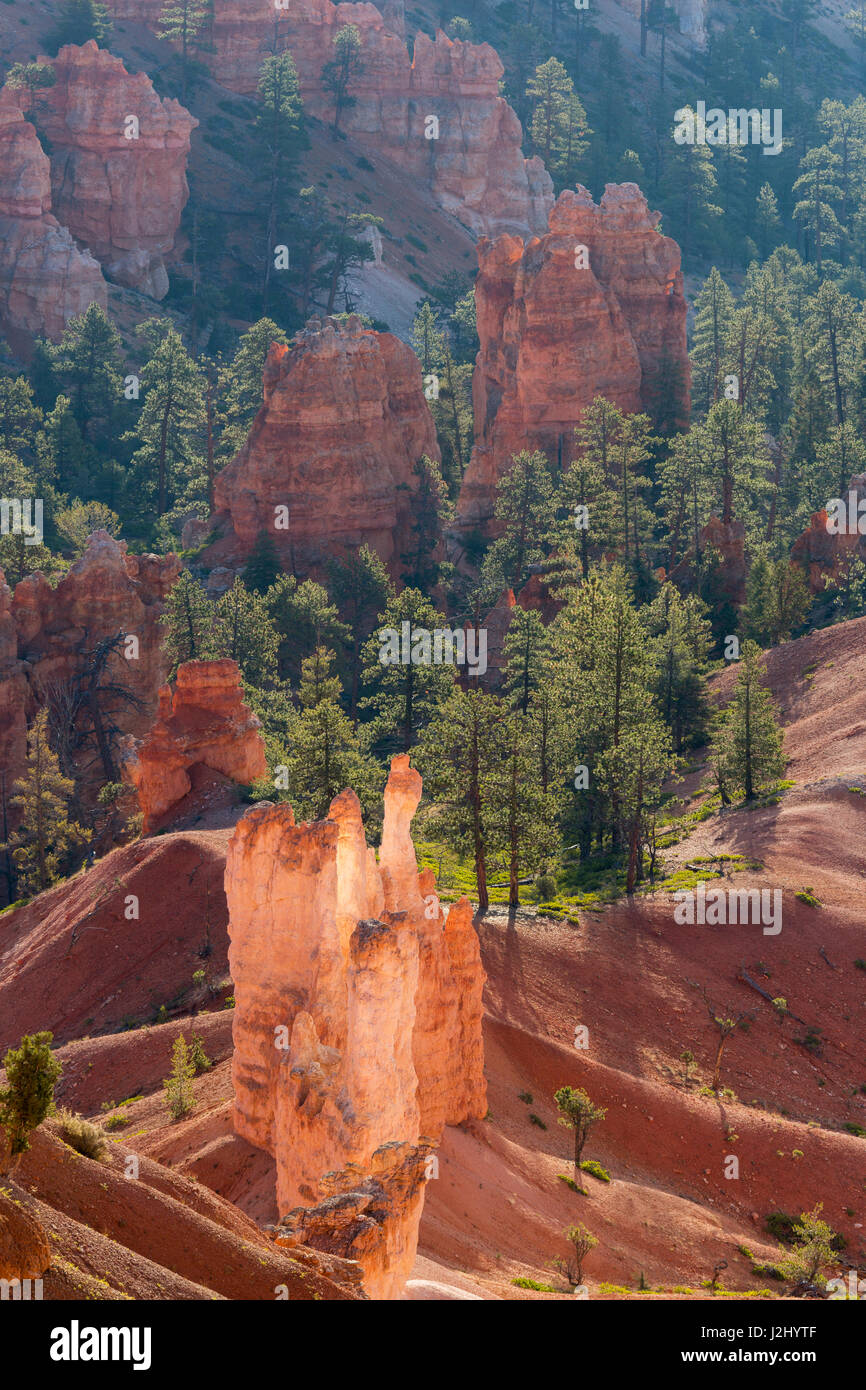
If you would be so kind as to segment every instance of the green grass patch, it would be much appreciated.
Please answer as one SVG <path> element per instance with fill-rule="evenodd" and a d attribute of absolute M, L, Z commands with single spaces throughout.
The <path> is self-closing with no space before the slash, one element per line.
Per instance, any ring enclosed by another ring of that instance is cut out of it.
<path fill-rule="evenodd" d="M 581 1162 L 580 1167 L 581 1171 L 586 1172 L 600 1181 L 607 1183 L 611 1181 L 610 1175 L 607 1171 L 601 1164 L 594 1160 L 589 1159 Z"/>
<path fill-rule="evenodd" d="M 558 1174 L 557 1177 L 559 1181 L 563 1183 L 573 1191 L 581 1195 L 588 1196 L 587 1190 L 580 1186 L 574 1178 L 568 1175 Z"/>
<path fill-rule="evenodd" d="M 513 1286 L 531 1290 L 555 1293 L 560 1291 L 554 1285 L 541 1283 L 526 1277 L 522 1276 L 511 1280 Z"/>

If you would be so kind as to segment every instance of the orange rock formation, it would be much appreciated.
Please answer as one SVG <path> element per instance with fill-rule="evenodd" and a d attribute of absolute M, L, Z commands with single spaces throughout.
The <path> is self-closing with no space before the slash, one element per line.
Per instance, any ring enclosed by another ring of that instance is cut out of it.
<path fill-rule="evenodd" d="M 486 522 L 492 516 L 496 485 L 514 454 L 524 449 L 539 449 L 565 465 L 574 454 L 573 430 L 596 395 L 603 395 L 627 411 L 654 410 L 666 378 L 677 384 L 677 416 L 687 416 L 688 364 L 686 345 L 686 313 L 678 245 L 656 231 L 658 219 L 635 184 L 608 185 L 598 207 L 584 188 L 562 192 L 550 214 L 548 233 L 527 242 L 509 234 L 480 242 L 476 302 L 480 345 L 473 385 L 476 443 L 458 501 L 458 521 L 464 528 Z"/>
<path fill-rule="evenodd" d="M 26 757 L 26 727 L 50 686 L 64 683 L 80 669 L 82 656 L 100 641 L 120 633 L 137 638 L 137 655 L 131 647 L 129 660 L 118 654 L 109 674 L 132 691 L 141 702 L 141 709 L 119 708 L 115 720 L 124 732 L 144 732 L 156 713 L 156 693 L 166 674 L 159 641 L 158 621 L 165 596 L 180 572 L 177 556 L 127 555 L 125 542 L 115 540 L 104 530 L 92 535 L 84 553 L 54 588 L 39 570 L 24 577 L 11 594 L 0 573 L 0 762 L 10 782 L 22 773 Z"/>
<path fill-rule="evenodd" d="M 243 785 L 265 775 L 267 770 L 260 722 L 243 702 L 238 665 L 229 658 L 211 661 L 189 661 L 179 666 L 174 687 L 165 684 L 160 690 L 157 720 L 145 739 L 137 740 L 129 736 L 125 742 L 122 769 L 124 779 L 135 787 L 144 817 L 143 831 L 149 835 L 163 817 L 191 788 L 189 770 L 199 763 Z"/>
<path fill-rule="evenodd" d="M 68 230 L 52 215 L 50 165 L 34 128 L 23 116 L 18 105 L 17 93 L 5 87 L 0 92 L 0 324 L 15 346 L 21 347 L 27 337 L 38 335 L 59 339 L 69 319 L 82 312 L 94 301 L 107 306 L 107 291 L 99 265 L 89 253 L 78 248 Z"/>
<path fill-rule="evenodd" d="M 213 564 L 247 555 L 261 530 L 268 530 L 288 567 L 307 569 L 324 564 L 336 548 L 352 548 L 366 542 L 395 567 L 409 544 L 417 479 L 412 470 L 422 453 L 439 460 L 434 424 L 424 394 L 419 362 L 413 352 L 393 335 L 363 329 L 356 315 L 341 323 L 313 319 L 289 347 L 273 344 L 264 369 L 264 399 L 243 449 L 216 478 L 216 521 L 231 531 L 208 551 Z"/>
<path fill-rule="evenodd" d="M 237 92 L 255 93 L 265 50 L 276 34 L 279 47 L 289 48 L 297 65 L 305 111 L 322 120 L 334 120 L 333 100 L 320 79 L 323 66 L 333 58 L 333 38 L 347 23 L 357 26 L 362 36 L 361 67 L 348 86 L 355 103 L 341 114 L 341 129 L 428 186 L 439 204 L 475 232 L 492 236 L 507 230 L 525 235 L 543 228 L 553 197 L 551 180 L 539 158 L 523 159 L 519 119 L 498 92 L 504 68 L 489 44 L 476 45 L 418 33 L 411 61 L 397 20 L 368 3 L 331 4 L 331 0 L 296 0 L 275 14 L 274 0 L 214 0 L 211 53 L 202 53 L 218 82 Z M 157 26 L 163 0 L 109 0 L 113 15 Z M 439 121 L 436 136 L 427 119 L 431 116 Z"/>
<path fill-rule="evenodd" d="M 302 1240 L 361 1260 L 368 1292 L 385 1299 L 400 1291 L 413 1262 L 430 1151 L 445 1127 L 487 1113 L 480 1017 L 484 976 L 468 900 L 455 904 L 445 920 L 428 876 L 418 874 L 409 828 L 421 794 L 421 779 L 403 755 L 394 759 L 385 795 L 385 815 L 379 863 L 365 841 L 359 802 L 351 790 L 339 794 L 325 821 L 296 825 L 289 806 L 264 803 L 240 820 L 229 846 L 225 881 L 230 915 L 230 963 L 235 992 L 233 1083 L 236 1132 L 276 1157 L 280 1238 Z"/>
<path fill-rule="evenodd" d="M 864 539 L 858 530 L 835 531 L 828 529 L 828 512 L 822 508 L 811 516 L 809 525 L 792 546 L 791 560 L 804 568 L 813 594 L 818 594 L 829 584 L 833 584 L 843 579 L 852 558 L 857 555 L 864 558 Z M 853 492 L 858 504 L 866 498 L 866 473 L 851 478 L 844 501 L 846 509 L 846 521 L 854 519 L 847 516 L 849 506 L 848 495 Z"/>
<path fill-rule="evenodd" d="M 174 99 L 159 99 L 146 73 L 128 74 L 121 59 L 102 49 L 92 40 L 81 46 L 66 45 L 52 62 L 57 82 L 38 96 L 34 119 L 50 145 L 52 208 L 58 219 L 102 264 L 108 278 L 162 300 L 168 290 L 168 279 L 162 257 L 171 251 L 187 196 L 186 167 L 191 132 L 199 123 Z"/>

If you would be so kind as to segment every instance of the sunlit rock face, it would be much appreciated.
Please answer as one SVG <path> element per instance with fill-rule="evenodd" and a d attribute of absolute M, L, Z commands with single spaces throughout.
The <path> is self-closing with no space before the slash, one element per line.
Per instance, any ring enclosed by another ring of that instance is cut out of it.
<path fill-rule="evenodd" d="M 421 780 L 404 755 L 394 759 L 385 794 L 385 817 L 379 860 L 366 844 L 359 801 L 351 790 L 336 797 L 325 821 L 296 825 L 290 806 L 261 804 L 239 821 L 229 846 L 225 882 L 230 914 L 230 964 L 235 993 L 233 1081 L 236 1131 L 276 1157 L 280 1242 L 301 1241 L 360 1260 L 370 1295 L 387 1299 L 399 1294 L 414 1261 L 425 1183 L 431 1175 L 431 1152 L 444 1128 L 487 1113 L 480 1012 L 484 977 L 471 906 L 465 898 L 443 914 L 428 874 L 419 875 L 409 829 L 421 795 Z"/>
<path fill-rule="evenodd" d="M 542 449 L 553 462 L 565 467 L 574 455 L 574 430 L 587 406 L 600 394 L 626 411 L 654 413 L 663 392 L 673 383 L 674 415 L 685 424 L 688 414 L 689 370 L 686 339 L 686 311 L 678 245 L 657 230 L 659 215 L 651 212 L 637 185 L 608 185 L 598 206 L 584 188 L 563 191 L 552 210 L 546 234 L 527 241 L 508 235 L 478 243 L 480 272 L 475 287 L 480 348 L 472 385 L 476 443 L 458 500 L 458 525 L 468 528 L 487 522 L 493 514 L 496 486 L 516 452 Z"/>

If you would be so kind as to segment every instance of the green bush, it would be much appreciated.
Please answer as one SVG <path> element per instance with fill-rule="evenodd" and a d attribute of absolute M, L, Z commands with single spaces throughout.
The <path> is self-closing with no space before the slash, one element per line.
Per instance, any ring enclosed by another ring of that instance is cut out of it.
<path fill-rule="evenodd" d="M 56 1122 L 56 1130 L 63 1142 L 80 1154 L 98 1162 L 104 1161 L 107 1155 L 108 1147 L 103 1131 L 81 1115 L 64 1108 L 57 1111 Z"/>
<path fill-rule="evenodd" d="M 610 1175 L 604 1167 L 596 1161 L 591 1159 L 582 1161 L 580 1165 L 581 1170 L 586 1172 L 603 1182 L 608 1183 L 611 1181 Z"/>
<path fill-rule="evenodd" d="M 51 1053 L 52 1032 L 44 1031 L 22 1037 L 19 1047 L 7 1051 L 3 1060 L 8 1085 L 0 1091 L 0 1123 L 7 1131 L 13 1156 L 29 1150 L 29 1134 L 55 1111 L 54 1098 L 54 1087 L 62 1071 L 62 1065 Z"/>

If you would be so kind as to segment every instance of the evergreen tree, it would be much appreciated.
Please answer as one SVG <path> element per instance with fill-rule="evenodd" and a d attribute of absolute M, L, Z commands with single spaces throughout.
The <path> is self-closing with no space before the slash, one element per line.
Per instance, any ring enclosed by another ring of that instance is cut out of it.
<path fill-rule="evenodd" d="M 366 732 L 369 747 L 375 746 L 385 752 L 410 750 L 417 740 L 421 730 L 437 713 L 439 706 L 447 698 L 455 677 L 455 665 L 434 663 L 431 643 L 433 631 L 448 628 L 447 621 L 418 589 L 404 588 L 399 594 L 390 598 L 362 652 L 362 680 L 368 693 L 360 702 L 360 709 L 372 716 Z"/>
<path fill-rule="evenodd" d="M 356 551 L 351 551 L 345 559 L 334 559 L 329 562 L 329 586 L 341 618 L 346 625 L 351 646 L 349 661 L 350 681 L 350 713 L 353 723 L 357 726 L 359 685 L 361 672 L 361 654 L 364 643 L 369 639 L 378 616 L 394 593 L 386 568 L 376 552 L 365 544 Z"/>
<path fill-rule="evenodd" d="M 510 470 L 498 482 L 494 513 L 496 519 L 502 523 L 501 534 L 492 544 L 484 560 L 483 571 L 485 579 L 500 589 L 509 586 L 516 587 L 525 577 L 529 565 L 543 558 L 545 537 L 549 534 L 554 516 L 555 499 L 548 461 L 543 453 L 523 451 L 512 457 Z"/>
<path fill-rule="evenodd" d="M 553 797 L 545 794 L 541 773 L 541 760 L 534 745 L 539 725 L 518 707 L 506 713 L 503 722 L 503 759 L 498 765 L 500 793 L 497 832 L 502 839 L 509 876 L 509 907 L 519 907 L 519 878 L 536 871 L 553 851 L 556 843 L 555 826 L 556 803 Z"/>
<path fill-rule="evenodd" d="M 402 556 L 405 583 L 428 592 L 438 583 L 440 564 L 434 557 L 451 514 L 447 488 L 438 464 L 426 455 L 422 455 L 413 467 L 413 475 L 418 478 L 417 488 L 412 497 L 412 517 L 410 550 Z"/>
<path fill-rule="evenodd" d="M 13 859 L 21 888 L 28 894 L 40 893 L 60 879 L 74 850 L 87 842 L 90 833 L 69 818 L 68 802 L 74 791 L 74 783 L 62 774 L 57 756 L 50 747 L 48 732 L 48 710 L 43 707 L 38 712 L 28 735 L 28 755 L 25 775 L 14 783 L 11 805 L 20 811 L 18 828 L 12 837 Z"/>
<path fill-rule="evenodd" d="M 361 32 L 355 24 L 346 24 L 339 29 L 333 39 L 334 58 L 322 67 L 321 79 L 324 87 L 332 94 L 334 102 L 334 119 L 332 129 L 336 136 L 343 111 L 356 104 L 356 98 L 349 94 L 348 87 L 363 69 Z"/>
<path fill-rule="evenodd" d="M 70 320 L 58 345 L 51 351 L 54 380 L 68 398 L 83 441 L 99 445 L 108 444 L 122 404 L 122 346 L 120 336 L 103 309 L 93 302 L 84 313 Z"/>
<path fill-rule="evenodd" d="M 184 568 L 168 594 L 160 621 L 164 634 L 163 641 L 170 664 L 170 676 L 174 676 L 179 665 L 187 661 L 211 658 L 213 638 L 214 608 L 198 581 Z"/>
<path fill-rule="evenodd" d="M 696 593 L 683 598 L 673 584 L 666 582 L 644 613 L 651 639 L 656 674 L 654 682 L 655 703 L 661 717 L 672 732 L 674 752 L 680 753 L 686 745 L 699 744 L 705 733 L 708 713 L 704 679 L 711 642 L 711 631 L 704 604 Z"/>
<path fill-rule="evenodd" d="M 335 653 L 319 647 L 303 662 L 298 697 L 302 712 L 293 727 L 291 745 L 286 761 L 288 772 L 288 798 L 300 818 L 321 819 L 326 816 L 331 802 L 338 793 L 348 786 L 355 791 L 366 810 L 381 796 L 384 775 L 375 760 L 361 752 L 355 730 L 340 706 L 341 687 L 339 679 L 332 675 Z"/>
<path fill-rule="evenodd" d="M 181 77 L 180 98 L 182 103 L 186 101 L 187 88 L 192 65 L 192 53 L 202 45 L 202 35 L 209 11 L 207 0 L 165 0 L 159 18 L 158 37 L 179 45 Z"/>
<path fill-rule="evenodd" d="M 720 772 L 720 782 L 725 789 L 741 788 L 747 800 L 752 800 L 765 785 L 782 775 L 785 765 L 782 749 L 783 735 L 777 721 L 774 703 L 765 683 L 765 666 L 761 650 L 753 640 L 746 640 L 743 645 L 733 695 L 722 717 L 711 755 Z"/>
<path fill-rule="evenodd" d="M 46 50 L 54 55 L 65 45 L 83 45 L 92 39 L 101 47 L 107 47 L 110 40 L 112 25 L 105 5 L 96 0 L 63 0 L 57 15 L 57 23 L 46 39 Z"/>
<path fill-rule="evenodd" d="M 247 589 L 243 580 L 237 576 L 232 586 L 216 601 L 211 646 L 213 656 L 231 658 L 237 662 L 244 680 L 257 689 L 269 689 L 276 683 L 278 635 L 269 615 L 266 602 L 260 595 Z"/>
<path fill-rule="evenodd" d="M 288 50 L 265 59 L 260 72 L 258 91 L 260 105 L 257 120 L 257 131 L 261 148 L 262 172 L 266 187 L 266 241 L 264 259 L 263 307 L 267 312 L 276 246 L 287 241 L 278 228 L 288 212 L 289 182 L 300 147 L 302 126 L 302 105 L 297 71 L 291 54 Z"/>
<path fill-rule="evenodd" d="M 280 679 L 296 687 L 300 679 L 303 661 L 319 647 L 341 650 L 349 643 L 351 635 L 346 625 L 341 622 L 336 607 L 323 586 L 309 579 L 299 584 L 293 575 L 282 573 L 266 594 L 267 609 L 279 636 L 278 668 Z"/>
<path fill-rule="evenodd" d="M 455 687 L 448 698 L 439 703 L 422 735 L 417 757 L 427 795 L 434 806 L 428 820 L 429 830 L 459 851 L 472 855 L 476 876 L 479 911 L 483 913 L 489 905 L 488 870 L 490 857 L 500 840 L 502 815 L 503 709 L 496 697 L 479 690 L 464 691 Z"/>
<path fill-rule="evenodd" d="M 192 1083 L 196 1073 L 196 1067 L 185 1039 L 182 1034 L 175 1039 L 172 1049 L 172 1066 L 170 1074 L 163 1082 L 168 1109 L 173 1120 L 180 1120 L 195 1107 L 195 1097 Z"/>
<path fill-rule="evenodd" d="M 262 317 L 240 336 L 237 349 L 230 364 L 221 367 L 218 376 L 218 390 L 221 403 L 221 422 L 220 453 L 227 461 L 235 455 L 245 442 L 252 422 L 263 401 L 262 379 L 265 362 L 272 343 L 287 344 L 287 335 L 272 318 Z"/>
<path fill-rule="evenodd" d="M 149 489 L 155 486 L 157 514 L 162 516 L 187 483 L 203 480 L 201 455 L 198 449 L 204 417 L 203 382 L 202 373 L 185 348 L 181 338 L 169 320 L 150 319 L 135 330 L 148 344 L 150 355 L 141 372 L 141 381 L 144 397 L 134 434 L 140 442 L 133 459 L 134 466 L 142 471 Z"/>
<path fill-rule="evenodd" d="M 693 402 L 697 408 L 707 412 L 720 395 L 722 387 L 724 348 L 734 311 L 733 297 L 717 268 L 713 267 L 702 288 L 695 299 L 695 322 L 691 355 Z"/>
<path fill-rule="evenodd" d="M 28 1151 L 30 1145 L 29 1136 L 47 1117 L 55 1112 L 54 1089 L 63 1069 L 62 1064 L 51 1052 L 52 1032 L 44 1031 L 22 1037 L 18 1048 L 9 1048 L 3 1059 L 7 1085 L 0 1090 L 0 1125 L 6 1130 L 12 1156 Z"/>
<path fill-rule="evenodd" d="M 762 645 L 775 645 L 790 638 L 792 632 L 804 622 L 811 607 L 811 594 L 802 570 L 792 565 L 787 554 L 773 558 L 762 549 L 753 559 L 747 582 L 745 605 L 741 615 L 742 628 L 746 635 Z"/>
<path fill-rule="evenodd" d="M 833 205 L 842 199 L 842 191 L 837 182 L 841 159 L 826 145 L 808 150 L 800 162 L 800 174 L 793 184 L 793 193 L 801 195 L 793 210 L 793 216 L 807 234 L 811 254 L 814 258 L 818 273 L 821 274 L 825 254 L 838 244 L 842 230 Z"/>
<path fill-rule="evenodd" d="M 269 531 L 261 529 L 258 533 L 245 568 L 243 577 L 245 585 L 250 592 L 263 596 L 276 581 L 281 571 L 281 566 L 275 543 Z"/>

